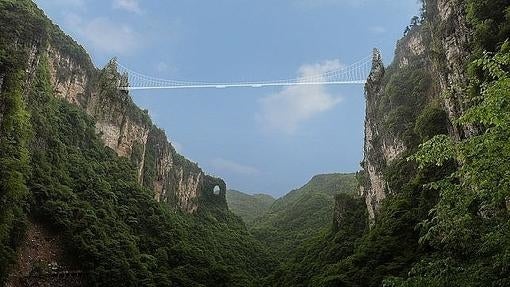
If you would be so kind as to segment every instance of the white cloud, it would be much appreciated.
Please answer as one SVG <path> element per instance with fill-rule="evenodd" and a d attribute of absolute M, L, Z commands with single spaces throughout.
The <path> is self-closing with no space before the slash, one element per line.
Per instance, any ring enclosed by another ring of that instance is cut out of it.
<path fill-rule="evenodd" d="M 74 33 L 78 35 L 94 48 L 104 52 L 122 55 L 130 54 L 140 48 L 142 41 L 140 39 L 142 36 L 133 30 L 127 25 L 114 22 L 106 18 L 97 18 L 87 21 L 77 14 L 68 11 L 64 16 L 64 22 Z"/>
<path fill-rule="evenodd" d="M 268 96 L 260 100 L 261 109 L 256 115 L 256 119 L 265 130 L 280 131 L 288 134 L 292 134 L 298 129 L 298 125 L 321 113 L 331 109 L 341 101 L 340 97 L 331 95 L 323 85 L 315 85 L 313 86 L 292 86 L 284 88 L 281 92 Z M 338 60 L 334 60 L 312 65 L 305 65 L 300 68 L 298 73 L 300 77 L 316 76 L 325 72 L 341 68 L 342 66 Z"/>
<path fill-rule="evenodd" d="M 179 70 L 175 65 L 171 65 L 166 63 L 167 62 L 159 61 L 161 62 L 157 62 L 154 66 L 154 69 L 158 76 L 159 74 L 160 76 L 161 77 L 170 77 L 177 74 Z"/>
<path fill-rule="evenodd" d="M 257 168 L 245 165 L 221 158 L 217 158 L 213 160 L 212 159 L 211 163 L 213 167 L 221 171 L 228 172 L 230 172 L 243 175 L 252 175 L 257 174 L 260 172 Z"/>
<path fill-rule="evenodd" d="M 137 0 L 114 0 L 113 3 L 113 7 L 117 9 L 120 9 L 135 13 L 140 14 L 142 11 Z"/>
<path fill-rule="evenodd" d="M 131 29 L 128 25 L 118 24 L 106 18 L 96 18 L 80 28 L 79 33 L 86 38 L 86 40 L 96 48 L 102 51 L 107 52 L 124 55 L 129 54 L 139 48 L 141 40 L 139 35 Z"/>

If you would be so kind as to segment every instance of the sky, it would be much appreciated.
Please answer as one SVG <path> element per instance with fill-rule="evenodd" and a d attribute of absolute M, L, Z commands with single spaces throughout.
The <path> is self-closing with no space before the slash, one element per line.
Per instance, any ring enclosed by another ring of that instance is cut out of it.
<path fill-rule="evenodd" d="M 98 67 L 102 67 L 113 57 L 132 70 L 159 78 L 192 81 L 216 81 L 220 82 L 281 79 L 318 73 L 353 63 L 371 54 L 373 48 L 379 48 L 387 65 L 392 60 L 396 43 L 413 16 L 419 12 L 419 2 L 411 0 L 171 0 L 35 0 L 41 9 L 67 33 L 85 47 Z M 179 152 L 200 165 L 206 173 L 224 178 L 228 187 L 248 193 L 265 193 L 278 197 L 305 184 L 314 174 L 359 171 L 363 154 L 364 94 L 362 85 L 341 86 L 242 88 L 214 90 L 167 90 L 130 92 L 134 100 L 140 107 L 148 110 L 155 124 L 165 130 L 169 139 Z"/>

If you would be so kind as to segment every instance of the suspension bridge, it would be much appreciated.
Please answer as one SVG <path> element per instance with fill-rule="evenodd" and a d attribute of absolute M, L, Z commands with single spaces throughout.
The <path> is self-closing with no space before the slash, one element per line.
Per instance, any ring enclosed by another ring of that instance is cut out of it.
<path fill-rule="evenodd" d="M 375 49 L 374 54 L 366 57 L 350 65 L 340 67 L 340 68 L 311 75 L 305 75 L 294 78 L 276 80 L 256 81 L 221 82 L 195 81 L 185 81 L 165 79 L 150 76 L 136 72 L 117 62 L 117 67 L 118 71 L 124 78 L 119 85 L 119 89 L 128 91 L 135 90 L 174 89 L 197 89 L 214 88 L 218 89 L 231 88 L 252 88 L 275 87 L 298 86 L 329 85 L 342 85 L 365 84 L 371 70 L 372 62 L 379 54 Z"/>

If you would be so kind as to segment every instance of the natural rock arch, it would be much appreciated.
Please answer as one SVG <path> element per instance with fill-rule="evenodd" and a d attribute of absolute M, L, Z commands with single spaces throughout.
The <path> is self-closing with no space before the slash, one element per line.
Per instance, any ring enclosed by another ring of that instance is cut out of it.
<path fill-rule="evenodd" d="M 219 196 L 221 191 L 220 187 L 219 185 L 215 185 L 213 189 L 213 194 Z"/>

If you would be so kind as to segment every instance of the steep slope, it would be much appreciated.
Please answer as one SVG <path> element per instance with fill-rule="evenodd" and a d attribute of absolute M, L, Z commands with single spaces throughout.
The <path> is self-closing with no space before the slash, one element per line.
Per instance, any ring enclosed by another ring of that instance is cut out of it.
<path fill-rule="evenodd" d="M 257 286 L 259 278 L 266 276 L 274 264 L 266 250 L 249 235 L 243 223 L 227 209 L 225 197 L 226 186 L 223 181 L 203 174 L 199 167 L 176 153 L 162 131 L 153 126 L 147 114 L 136 107 L 127 94 L 116 89 L 118 82 L 125 80 L 116 71 L 114 61 L 102 70 L 95 69 L 84 49 L 56 27 L 30 0 L 0 0 L 0 124 L 0 285 L 7 281 L 25 283 L 37 277 L 40 285 L 69 286 L 66 281 L 54 281 L 64 274 L 80 274 L 80 284 L 95 286 Z M 41 260 L 25 261 L 23 254 L 37 254 L 40 246 L 47 246 L 48 253 L 64 254 L 60 256 L 40 256 Z M 57 234 L 57 241 L 30 235 L 34 229 L 43 234 Z M 30 230 L 27 239 L 39 238 L 41 242 L 24 243 L 26 229 Z M 220 195 L 213 193 L 214 186 L 220 186 Z M 71 263 L 60 261 L 60 257 L 71 258 Z M 24 246 L 19 255 L 17 251 L 20 245 Z"/>
<path fill-rule="evenodd" d="M 404 182 L 405 173 L 397 173 L 406 170 L 408 176 L 412 178 L 413 167 L 405 163 L 405 158 L 416 150 L 420 142 L 437 134 L 448 133 L 449 123 L 448 118 L 440 100 L 440 92 L 432 80 L 430 55 L 431 49 L 425 44 L 431 41 L 426 26 L 416 25 L 411 27 L 405 37 L 398 42 L 394 62 L 387 69 L 383 66 L 381 55 L 376 51 L 374 55 L 373 68 L 366 85 L 366 109 L 364 159 L 362 164 L 366 177 L 362 189 L 362 195 L 365 197 L 370 219 L 374 220 L 383 200 L 393 191 L 401 187 L 393 186 L 390 182 L 388 174 L 393 167 L 401 170 L 394 174 L 399 179 L 400 183 Z"/>
<path fill-rule="evenodd" d="M 12 1 L 2 0 L 2 39 L 8 48 L 25 54 L 19 60 L 26 64 L 24 94 L 34 81 L 35 69 L 43 57 L 47 57 L 51 85 L 56 97 L 63 99 L 85 111 L 95 122 L 95 129 L 106 146 L 114 150 L 117 155 L 130 159 L 137 167 L 137 182 L 154 191 L 154 196 L 156 200 L 165 202 L 184 211 L 192 213 L 197 211 L 202 196 L 206 193 L 212 194 L 212 190 L 216 185 L 221 188 L 220 197 L 225 207 L 225 185 L 222 180 L 205 175 L 198 165 L 179 155 L 168 141 L 163 131 L 154 126 L 146 111 L 142 110 L 135 105 L 127 92 L 116 89 L 121 81 L 126 81 L 123 76 L 117 73 L 116 65 L 113 60 L 102 70 L 96 69 L 84 49 L 76 43 L 49 20 L 29 1 Z"/>
<path fill-rule="evenodd" d="M 250 225 L 255 219 L 260 217 L 266 213 L 274 202 L 275 200 L 272 196 L 264 194 L 259 194 L 251 195 L 243 193 L 239 191 L 233 190 L 227 190 L 227 194 L 226 196 L 228 205 L 230 210 L 235 214 L 241 217 L 246 224 Z"/>
<path fill-rule="evenodd" d="M 506 1 L 428 0 L 423 3 L 421 19 L 409 26 L 404 37 L 398 42 L 394 60 L 391 66 L 385 69 L 378 54 L 374 60 L 374 67 L 366 86 L 366 109 L 364 155 L 363 168 L 366 174 L 366 179 L 362 192 L 367 201 L 370 218 L 374 220 L 383 199 L 400 187 L 391 185 L 388 173 L 392 166 L 397 166 L 423 142 L 438 134 L 447 134 L 457 140 L 476 134 L 477 130 L 474 125 L 459 125 L 458 120 L 470 106 L 466 95 L 471 87 L 468 72 L 468 66 L 474 55 L 480 56 L 484 50 L 495 53 L 497 44 L 508 37 L 508 28 L 504 27 Z M 483 21 L 473 24 L 479 16 Z"/>
<path fill-rule="evenodd" d="M 510 129 L 510 42 L 510 3 L 506 0 L 424 0 L 421 16 L 414 19 L 397 45 L 394 62 L 385 68 L 378 52 L 374 53 L 373 69 L 366 86 L 365 155 L 363 163 L 361 196 L 365 202 L 370 228 L 363 230 L 362 223 L 356 220 L 361 215 L 352 208 L 357 205 L 349 198 L 339 199 L 335 212 L 337 225 L 304 245 L 287 265 L 281 267 L 267 284 L 273 286 L 504 286 L 510 285 L 508 268 L 510 249 L 510 173 L 510 145 L 508 141 Z"/>
<path fill-rule="evenodd" d="M 333 221 L 334 196 L 339 193 L 355 193 L 357 184 L 355 174 L 326 174 L 315 176 L 305 185 L 299 189 L 291 191 L 283 197 L 275 201 L 268 212 L 260 218 L 256 219 L 250 229 L 251 233 L 258 239 L 265 244 L 270 247 L 273 252 L 283 258 L 289 257 L 301 243 L 310 238 L 320 230 L 326 227 L 330 227 Z"/>

